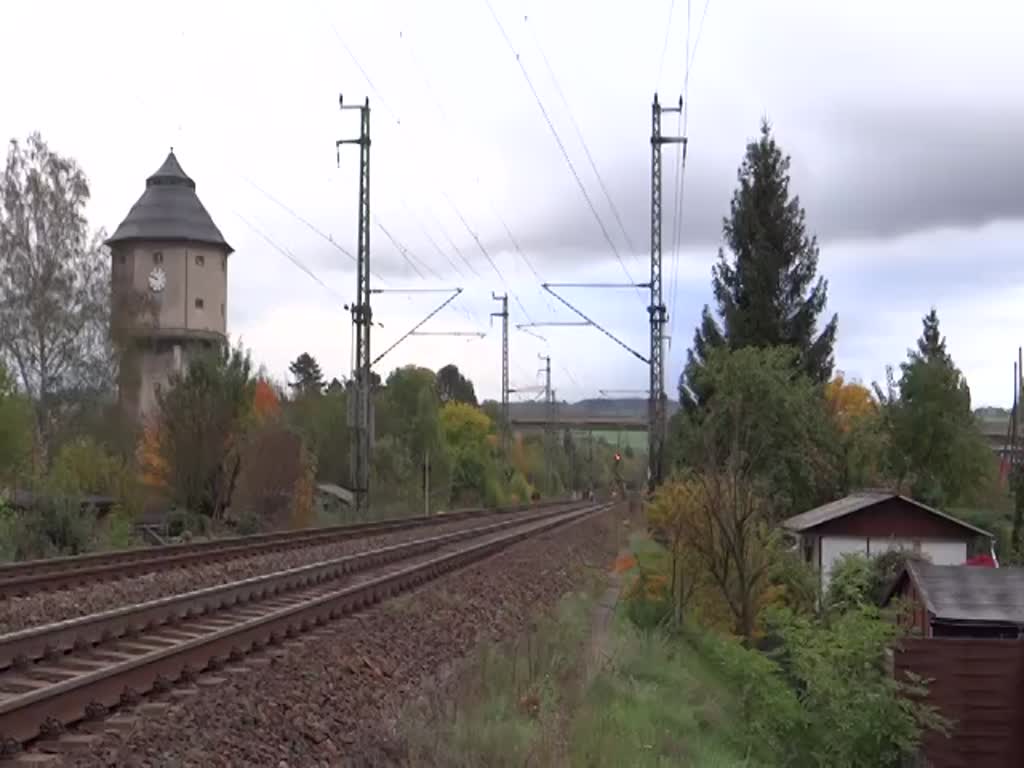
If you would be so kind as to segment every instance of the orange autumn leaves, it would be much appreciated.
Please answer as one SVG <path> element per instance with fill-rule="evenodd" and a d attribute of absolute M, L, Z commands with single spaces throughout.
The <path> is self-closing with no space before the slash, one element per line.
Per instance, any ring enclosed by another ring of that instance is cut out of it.
<path fill-rule="evenodd" d="M 145 486 L 155 491 L 165 491 L 169 486 L 169 464 L 161 453 L 159 425 L 155 419 L 150 419 L 144 424 L 138 450 L 138 455 L 142 481 Z M 259 379 L 254 383 L 251 410 L 251 414 L 257 425 L 264 425 L 276 421 L 281 415 L 281 402 L 273 386 L 265 379 Z M 310 495 L 308 489 L 303 495 Z"/>
<path fill-rule="evenodd" d="M 831 415 L 841 432 L 846 434 L 860 421 L 877 413 L 878 409 L 878 404 L 870 390 L 862 384 L 855 382 L 846 382 L 842 372 L 838 372 L 833 379 L 825 385 L 825 399 Z"/>
<path fill-rule="evenodd" d="M 272 385 L 264 379 L 258 379 L 254 387 L 252 409 L 255 416 L 259 421 L 264 422 L 278 418 L 281 413 L 281 407 L 280 400 Z"/>

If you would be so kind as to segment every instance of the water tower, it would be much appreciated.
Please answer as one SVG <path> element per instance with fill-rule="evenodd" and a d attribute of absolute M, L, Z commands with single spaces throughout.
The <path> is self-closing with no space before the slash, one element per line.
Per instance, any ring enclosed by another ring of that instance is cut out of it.
<path fill-rule="evenodd" d="M 126 414 L 140 420 L 152 412 L 156 404 L 156 394 L 173 373 L 183 371 L 196 352 L 226 343 L 227 259 L 232 250 L 196 194 L 196 183 L 185 174 L 172 150 L 160 168 L 146 180 L 145 191 L 107 242 L 112 252 L 112 322 L 121 357 L 119 400 Z"/>

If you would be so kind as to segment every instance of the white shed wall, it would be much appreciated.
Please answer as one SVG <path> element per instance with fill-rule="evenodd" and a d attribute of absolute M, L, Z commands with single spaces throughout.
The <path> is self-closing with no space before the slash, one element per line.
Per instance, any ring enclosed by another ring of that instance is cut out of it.
<path fill-rule="evenodd" d="M 857 553 L 866 555 L 868 550 L 868 540 L 864 537 L 832 536 L 823 536 L 821 540 L 821 567 L 822 591 L 827 590 L 833 565 L 845 554 Z"/>
<path fill-rule="evenodd" d="M 929 555 L 933 564 L 938 565 L 963 565 L 967 559 L 967 543 L 954 541 L 922 541 L 921 546 L 921 551 Z"/>

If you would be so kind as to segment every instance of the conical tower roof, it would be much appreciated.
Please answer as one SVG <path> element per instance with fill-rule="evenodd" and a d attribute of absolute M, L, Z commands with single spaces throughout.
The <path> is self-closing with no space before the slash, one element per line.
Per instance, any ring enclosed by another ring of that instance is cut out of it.
<path fill-rule="evenodd" d="M 111 237 L 107 240 L 107 244 L 136 240 L 159 241 L 180 241 L 195 242 L 222 246 L 229 254 L 233 250 L 225 240 L 196 194 L 194 181 L 183 171 L 172 149 L 161 167 L 147 179 L 145 191 Z"/>

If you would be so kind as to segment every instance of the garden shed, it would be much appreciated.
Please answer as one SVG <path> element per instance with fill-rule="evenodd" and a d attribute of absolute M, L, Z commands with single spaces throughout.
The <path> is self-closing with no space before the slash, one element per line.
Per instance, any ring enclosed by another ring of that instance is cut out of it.
<path fill-rule="evenodd" d="M 845 554 L 858 553 L 868 556 L 892 549 L 909 549 L 921 554 L 936 565 L 964 565 L 973 549 L 991 552 L 993 539 L 992 534 L 911 498 L 887 491 L 861 491 L 792 517 L 783 522 L 783 528 L 795 536 L 803 558 L 818 573 L 822 590 L 827 589 L 833 565 Z"/>

